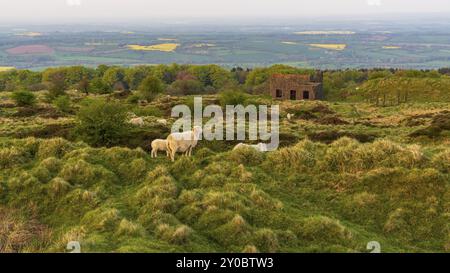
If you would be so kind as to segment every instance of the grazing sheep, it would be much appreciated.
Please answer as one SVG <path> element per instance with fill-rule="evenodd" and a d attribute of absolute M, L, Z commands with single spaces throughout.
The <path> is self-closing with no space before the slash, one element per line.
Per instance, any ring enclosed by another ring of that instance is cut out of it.
<path fill-rule="evenodd" d="M 186 156 L 191 156 L 193 148 L 196 147 L 199 138 L 202 133 L 202 128 L 199 126 L 194 126 L 193 130 L 180 133 L 174 133 L 170 134 L 167 138 L 167 146 L 171 160 L 174 161 L 175 159 L 175 154 L 178 152 L 185 153 Z"/>
<path fill-rule="evenodd" d="M 157 119 L 156 122 L 162 125 L 167 125 L 167 120 L 165 119 Z"/>
<path fill-rule="evenodd" d="M 169 157 L 169 152 L 167 148 L 167 140 L 161 139 L 156 139 L 152 141 L 151 146 L 152 150 L 151 152 L 151 156 L 152 158 L 156 158 L 158 154 L 158 151 L 166 151 L 166 156 Z"/>
<path fill-rule="evenodd" d="M 129 120 L 130 125 L 131 124 L 137 126 L 142 126 L 144 125 L 144 121 L 142 117 L 136 117 Z"/>
<path fill-rule="evenodd" d="M 288 113 L 287 116 L 287 118 L 289 121 L 293 119 L 295 115 L 295 114 Z"/>
<path fill-rule="evenodd" d="M 268 151 L 267 144 L 263 143 L 259 143 L 255 145 L 251 145 L 242 143 L 239 143 L 232 149 L 235 150 L 245 147 L 249 147 L 254 149 L 260 152 L 266 152 Z"/>

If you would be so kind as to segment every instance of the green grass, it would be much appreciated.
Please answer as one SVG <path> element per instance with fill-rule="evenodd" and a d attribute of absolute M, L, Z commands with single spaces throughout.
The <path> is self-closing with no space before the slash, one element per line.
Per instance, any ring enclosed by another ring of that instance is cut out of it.
<path fill-rule="evenodd" d="M 432 125 L 437 115 L 445 115 L 450 103 L 436 102 L 416 102 L 387 107 L 376 107 L 372 104 L 357 102 L 281 102 L 281 147 L 277 151 L 261 154 L 251 150 L 231 151 L 235 142 L 200 142 L 192 158 L 178 157 L 174 164 L 161 155 L 156 159 L 150 158 L 147 147 L 153 138 L 166 136 L 171 122 L 166 126 L 154 124 L 155 116 L 167 118 L 167 110 L 172 105 L 191 101 L 190 97 L 173 97 L 169 100 L 159 99 L 144 107 L 130 106 L 134 112 L 145 117 L 146 125 L 119 146 L 108 148 L 94 148 L 78 141 L 75 135 L 61 134 L 63 126 L 74 127 L 74 114 L 56 118 L 46 116 L 54 107 L 39 101 L 35 109 L 44 109 L 26 117 L 18 117 L 19 106 L 0 111 L 0 206 L 19 230 L 33 235 L 22 239 L 0 228 L 0 241 L 9 239 L 14 247 L 3 251 L 64 252 L 67 241 L 80 240 L 83 252 L 364 252 L 368 241 L 380 241 L 383 252 L 444 252 L 450 249 L 448 214 L 450 206 L 450 152 L 448 148 L 448 129 L 443 129 L 438 135 L 410 137 L 412 133 Z M 46 232 L 34 234 L 22 223 L 32 223 Z M 285 117 L 287 113 L 297 113 L 290 122 Z M 207 96 L 204 101 L 218 100 L 217 96 Z M 249 97 L 254 100 L 263 99 L 270 103 L 270 98 Z"/>

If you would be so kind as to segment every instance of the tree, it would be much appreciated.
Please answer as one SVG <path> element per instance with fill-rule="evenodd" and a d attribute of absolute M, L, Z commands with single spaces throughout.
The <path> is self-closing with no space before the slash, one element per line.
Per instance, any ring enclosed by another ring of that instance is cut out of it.
<path fill-rule="evenodd" d="M 93 93 L 102 94 L 110 93 L 111 92 L 111 88 L 106 84 L 105 84 L 101 78 L 94 78 L 90 84 L 90 89 Z"/>
<path fill-rule="evenodd" d="M 88 77 L 86 76 L 84 76 L 78 84 L 78 90 L 86 94 L 87 96 L 89 93 L 90 83 Z"/>
<path fill-rule="evenodd" d="M 89 79 L 94 73 L 92 69 L 81 66 L 74 66 L 70 67 L 66 67 L 65 69 L 66 83 L 70 85 L 75 85 L 77 84 L 85 78 Z"/>
<path fill-rule="evenodd" d="M 32 92 L 26 91 L 15 91 L 12 95 L 12 99 L 15 101 L 18 106 L 30 106 L 34 105 L 36 101 L 36 97 Z"/>
<path fill-rule="evenodd" d="M 93 146 L 112 146 L 119 143 L 127 136 L 129 128 L 127 121 L 127 109 L 123 104 L 116 102 L 108 102 L 104 100 L 89 100 L 83 102 L 81 107 L 77 115 L 77 119 L 78 123 L 75 129 L 76 135 L 78 135 L 81 140 Z"/>
<path fill-rule="evenodd" d="M 116 83 L 124 81 L 125 76 L 125 72 L 123 68 L 117 67 L 110 67 L 110 68 L 106 70 L 102 78 L 104 83 L 106 84 L 111 88 L 113 88 Z"/>
<path fill-rule="evenodd" d="M 49 97 L 53 99 L 57 97 L 65 94 L 66 87 L 67 87 L 65 79 L 65 74 L 61 71 L 60 71 L 53 73 L 49 78 L 50 83 L 49 92 Z"/>
<path fill-rule="evenodd" d="M 188 71 L 193 75 L 206 87 L 211 86 L 218 90 L 224 87 L 228 84 L 233 82 L 233 78 L 231 72 L 226 70 L 218 65 L 204 65 L 200 66 L 191 66 Z"/>
<path fill-rule="evenodd" d="M 131 90 L 136 90 L 140 87 L 139 86 L 141 83 L 150 72 L 151 68 L 147 66 L 137 66 L 139 67 L 134 67 L 126 69 L 125 74 L 125 81 L 128 85 Z"/>
<path fill-rule="evenodd" d="M 183 67 L 177 64 L 171 64 L 170 66 L 166 65 L 159 65 L 153 68 L 152 74 L 159 78 L 161 80 L 166 84 L 170 84 L 174 82 L 176 79 L 178 73 L 182 70 L 183 70 Z"/>
<path fill-rule="evenodd" d="M 149 100 L 153 99 L 156 95 L 162 93 L 163 91 L 163 86 L 161 80 L 160 81 L 157 77 L 150 75 L 149 74 L 142 82 L 139 87 L 139 91 L 142 98 L 145 99 Z"/>
<path fill-rule="evenodd" d="M 202 84 L 198 80 L 194 80 L 188 79 L 190 80 L 178 80 L 173 83 L 170 87 L 168 91 L 172 94 L 179 95 L 190 95 L 199 94 L 203 93 L 204 89 Z"/>

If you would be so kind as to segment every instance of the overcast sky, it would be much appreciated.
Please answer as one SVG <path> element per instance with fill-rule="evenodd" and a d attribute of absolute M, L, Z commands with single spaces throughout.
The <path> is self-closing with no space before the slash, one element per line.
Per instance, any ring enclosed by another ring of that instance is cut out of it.
<path fill-rule="evenodd" d="M 214 17 L 226 18 L 237 17 L 245 18 L 280 17 L 329 16 L 351 17 L 351 15 L 360 15 L 369 14 L 373 16 L 393 13 L 397 14 L 432 13 L 436 12 L 443 13 L 450 13 L 450 0 L 0 0 L 0 21 L 7 21 L 21 22 L 40 21 L 44 22 L 75 21 L 85 19 L 96 21 L 110 20 L 116 18 L 120 20 L 135 20 L 169 18 L 184 18 L 207 19 Z"/>

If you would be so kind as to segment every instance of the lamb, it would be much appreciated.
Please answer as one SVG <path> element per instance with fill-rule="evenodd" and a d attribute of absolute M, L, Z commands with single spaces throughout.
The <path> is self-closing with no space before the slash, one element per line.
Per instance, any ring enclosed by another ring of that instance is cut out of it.
<path fill-rule="evenodd" d="M 158 151 L 166 151 L 166 156 L 169 157 L 169 152 L 167 148 L 167 140 L 161 139 L 156 139 L 152 141 L 151 146 L 152 150 L 151 152 L 151 156 L 152 158 L 156 158 L 158 154 Z"/>
<path fill-rule="evenodd" d="M 232 149 L 234 150 L 241 149 L 239 148 L 247 147 L 252 148 L 260 152 L 266 152 L 268 151 L 267 144 L 263 143 L 259 143 L 255 145 L 251 145 L 243 143 L 239 143 Z"/>
<path fill-rule="evenodd" d="M 174 161 L 175 159 L 175 154 L 178 152 L 185 153 L 186 156 L 191 156 L 193 148 L 195 148 L 198 142 L 199 137 L 202 133 L 202 128 L 199 126 L 194 126 L 193 130 L 180 133 L 174 133 L 170 134 L 167 138 L 167 147 L 171 160 Z"/>
<path fill-rule="evenodd" d="M 137 126 L 142 126 L 144 125 L 144 121 L 142 117 L 134 117 L 136 118 L 131 118 L 129 121 L 130 124 Z"/>

